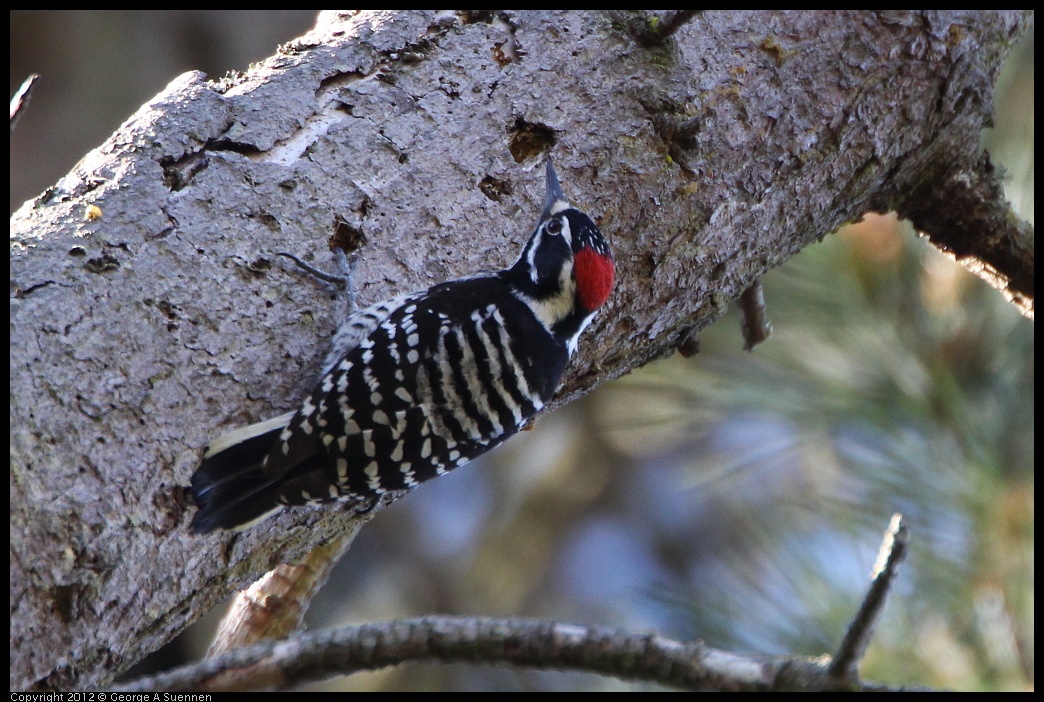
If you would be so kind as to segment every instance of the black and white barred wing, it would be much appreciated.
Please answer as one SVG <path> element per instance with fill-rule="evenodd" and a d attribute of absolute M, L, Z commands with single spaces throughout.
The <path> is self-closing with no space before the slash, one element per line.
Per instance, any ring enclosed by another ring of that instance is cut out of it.
<path fill-rule="evenodd" d="M 199 509 L 192 523 L 193 530 L 201 534 L 216 529 L 244 528 L 285 504 L 300 504 L 330 495 L 329 481 L 322 481 L 337 465 L 331 462 L 328 450 L 319 443 L 307 441 L 308 433 L 296 435 L 294 455 L 274 453 L 274 446 L 282 449 L 285 430 L 296 422 L 306 430 L 312 427 L 299 424 L 302 411 L 285 414 L 270 420 L 235 430 L 215 440 L 206 448 L 200 467 L 192 476 L 191 493 Z M 396 311 L 409 301 L 422 297 L 426 290 L 392 298 L 351 314 L 334 337 L 331 351 L 324 364 L 324 377 Z M 317 397 L 314 391 L 310 402 Z"/>
<path fill-rule="evenodd" d="M 268 476 L 288 476 L 281 499 L 286 505 L 333 498 L 368 498 L 388 492 L 407 489 L 465 463 L 514 434 L 544 403 L 526 384 L 523 369 L 530 359 L 517 357 L 503 339 L 504 321 L 497 304 L 481 305 L 481 297 L 462 298 L 458 289 L 453 295 L 434 295 L 405 301 L 335 364 L 282 432 L 263 469 Z M 474 281 L 460 281 L 455 286 L 482 286 Z M 477 304 L 459 305 L 462 300 Z"/>
<path fill-rule="evenodd" d="M 365 502 L 386 493 L 408 489 L 463 464 L 508 439 L 543 407 L 555 390 L 568 357 L 565 350 L 507 288 L 497 278 L 479 277 L 435 286 L 423 295 L 404 296 L 357 313 L 338 332 L 340 355 L 328 357 L 326 373 L 298 411 L 219 439 L 208 451 L 193 481 L 193 492 L 201 506 L 193 525 L 199 531 L 234 527 L 253 522 L 282 505 L 297 505 L 334 499 Z"/>

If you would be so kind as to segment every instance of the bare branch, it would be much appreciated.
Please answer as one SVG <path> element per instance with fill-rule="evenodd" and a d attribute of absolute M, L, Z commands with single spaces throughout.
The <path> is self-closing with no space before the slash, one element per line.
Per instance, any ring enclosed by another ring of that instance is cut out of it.
<path fill-rule="evenodd" d="M 772 332 L 772 325 L 768 318 L 763 289 L 759 278 L 754 284 L 742 293 L 739 299 L 739 306 L 742 316 L 742 329 L 744 340 L 744 349 L 751 352 L 754 347 L 768 339 Z"/>
<path fill-rule="evenodd" d="M 585 626 L 519 618 L 503 619 L 430 616 L 421 618 L 383 622 L 311 632 L 283 642 L 266 642 L 159 675 L 133 681 L 114 689 L 125 692 L 192 690 L 207 691 L 284 688 L 332 677 L 411 661 L 480 663 L 584 671 L 690 689 L 752 691 L 789 688 L 799 683 L 802 690 L 837 690 L 838 684 L 821 660 L 736 654 L 715 649 L 698 642 L 681 642 L 652 634 L 637 634 L 613 628 Z M 878 685 L 856 684 L 845 689 L 882 690 Z"/>
<path fill-rule="evenodd" d="M 634 38 L 645 47 L 652 48 L 663 44 L 683 26 L 691 20 L 704 12 L 703 10 L 678 10 L 665 14 L 637 11 L 614 10 L 609 11 L 614 18 L 623 25 Z"/>
<path fill-rule="evenodd" d="M 899 566 L 905 557 L 909 539 L 909 531 L 900 514 L 895 513 L 885 534 L 872 575 L 872 583 L 866 596 L 829 666 L 830 675 L 852 682 L 858 679 L 858 665 L 870 642 L 874 629 L 882 611 L 889 590 L 897 575 Z"/>
<path fill-rule="evenodd" d="M 383 622 L 311 632 L 279 643 L 273 641 L 232 651 L 212 648 L 206 660 L 155 676 L 129 682 L 117 688 L 123 692 L 187 690 L 221 691 L 289 687 L 330 677 L 412 661 L 491 663 L 592 672 L 686 688 L 753 691 L 796 687 L 806 691 L 845 689 L 881 690 L 880 686 L 859 682 L 857 670 L 907 548 L 909 532 L 898 513 L 892 518 L 874 568 L 872 585 L 833 659 L 811 659 L 737 654 L 710 648 L 699 642 L 680 642 L 653 634 L 637 634 L 613 628 L 583 626 L 517 618 L 505 619 L 437 616 Z"/>
<path fill-rule="evenodd" d="M 659 35 L 661 39 L 665 39 L 676 33 L 683 25 L 703 12 L 703 10 L 677 10 L 671 16 L 660 23 L 658 30 Z"/>
<path fill-rule="evenodd" d="M 285 639 L 298 630 L 314 595 L 326 582 L 333 568 L 347 550 L 358 532 L 358 528 L 347 534 L 336 537 L 312 551 L 296 564 L 283 564 L 268 572 L 249 587 L 237 593 L 229 610 L 223 619 L 207 653 L 208 659 L 261 641 Z"/>
<path fill-rule="evenodd" d="M 40 77 L 38 74 L 30 74 L 23 82 L 12 98 L 10 104 L 10 129 L 13 130 L 24 109 L 27 105 L 31 96 L 32 91 Z"/>
<path fill-rule="evenodd" d="M 940 177 L 925 179 L 923 187 L 914 189 L 899 210 L 900 215 L 906 218 L 935 245 L 1002 293 L 1026 316 L 1032 319 L 1034 315 L 1034 228 L 1016 215 L 1004 196 L 1003 189 L 988 154 L 985 150 L 972 165 L 952 167 Z"/>

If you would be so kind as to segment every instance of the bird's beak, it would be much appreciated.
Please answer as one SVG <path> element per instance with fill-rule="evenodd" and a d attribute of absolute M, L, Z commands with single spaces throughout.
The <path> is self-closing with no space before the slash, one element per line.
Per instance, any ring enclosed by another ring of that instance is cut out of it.
<path fill-rule="evenodd" d="M 553 166 L 552 162 L 549 157 L 546 166 L 546 191 L 544 209 L 540 219 L 546 219 L 570 206 L 563 192 L 556 172 Z"/>

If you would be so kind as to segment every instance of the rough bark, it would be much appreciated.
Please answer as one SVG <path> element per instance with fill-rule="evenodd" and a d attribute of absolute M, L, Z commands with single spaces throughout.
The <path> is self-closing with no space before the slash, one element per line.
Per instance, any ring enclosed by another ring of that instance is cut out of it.
<path fill-rule="evenodd" d="M 1007 50 L 1032 21 L 1031 13 L 705 13 L 658 42 L 635 28 L 649 18 L 639 13 L 520 12 L 324 14 L 311 32 L 247 73 L 212 83 L 196 72 L 179 77 L 56 185 L 11 218 L 11 689 L 94 688 L 169 639 L 214 603 L 280 562 L 292 560 L 350 525 L 335 511 L 297 510 L 238 537 L 191 537 L 185 528 L 191 512 L 182 491 L 206 441 L 223 430 L 290 410 L 312 382 L 336 317 L 328 291 L 275 264 L 274 251 L 287 250 L 325 265 L 330 234 L 363 242 L 358 273 L 361 303 L 511 261 L 536 220 L 544 158 L 552 154 L 568 195 L 597 219 L 615 247 L 619 283 L 607 308 L 590 328 L 558 399 L 563 402 L 664 354 L 714 319 L 764 272 L 868 210 L 911 211 L 911 193 L 936 190 L 963 172 L 989 175 L 977 142 L 980 129 L 990 123 L 994 81 Z M 1032 244 L 1028 256 L 985 262 L 1032 309 Z M 984 231 L 993 251 L 1012 249 Z"/>

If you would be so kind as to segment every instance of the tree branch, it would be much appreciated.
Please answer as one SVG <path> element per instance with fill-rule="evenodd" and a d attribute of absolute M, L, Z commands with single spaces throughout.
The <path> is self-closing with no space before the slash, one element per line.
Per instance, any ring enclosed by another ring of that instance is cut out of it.
<path fill-rule="evenodd" d="M 641 43 L 646 46 L 651 47 L 659 45 L 666 41 L 688 22 L 704 12 L 704 10 L 676 10 L 662 16 L 650 13 L 627 11 L 612 11 L 618 20 L 628 28 L 630 33 Z"/>
<path fill-rule="evenodd" d="M 975 162 L 969 165 L 951 168 L 939 178 L 927 180 L 923 188 L 914 190 L 898 209 L 900 215 L 906 218 L 935 245 L 998 290 L 1026 316 L 1032 319 L 1034 315 L 1034 228 L 1015 214 L 1008 203 L 988 153 L 984 151 Z"/>
<path fill-rule="evenodd" d="M 792 689 L 796 683 L 805 691 L 841 689 L 823 660 L 736 654 L 712 648 L 698 642 L 685 643 L 652 634 L 636 634 L 617 629 L 517 618 L 503 619 L 476 617 L 429 616 L 420 618 L 382 622 L 305 633 L 287 641 L 260 644 L 114 688 L 118 692 L 175 691 L 223 691 L 286 688 L 341 675 L 409 662 L 499 664 L 590 672 L 684 688 L 741 691 Z M 856 683 L 843 689 L 880 691 L 887 688 L 874 684 Z"/>
<path fill-rule="evenodd" d="M 874 567 L 871 586 L 833 659 L 780 657 L 733 653 L 714 649 L 699 642 L 680 642 L 653 634 L 637 634 L 617 629 L 516 618 L 430 616 L 317 631 L 280 641 L 274 640 L 232 651 L 231 646 L 209 652 L 206 660 L 116 687 L 121 692 L 170 691 L 232 691 L 291 687 L 336 676 L 408 662 L 457 662 L 499 664 L 589 672 L 692 689 L 750 691 L 800 688 L 805 691 L 830 690 L 885 690 L 882 686 L 859 681 L 857 664 L 865 652 L 889 591 L 908 548 L 909 532 L 898 513 L 891 520 Z"/>
<path fill-rule="evenodd" d="M 892 519 L 879 552 L 878 560 L 874 567 L 871 586 L 828 668 L 829 674 L 844 681 L 855 682 L 858 678 L 858 665 L 869 645 L 874 629 L 882 611 L 890 588 L 898 573 L 898 567 L 906 556 L 909 537 L 909 531 L 901 516 L 897 513 Z"/>
<path fill-rule="evenodd" d="M 23 82 L 10 101 L 10 128 L 12 132 L 27 105 L 32 95 L 32 91 L 40 77 L 38 74 L 30 74 Z"/>
<path fill-rule="evenodd" d="M 978 134 L 990 118 L 994 81 L 1007 50 L 1032 23 L 1032 12 L 708 13 L 655 48 L 636 42 L 610 13 L 537 11 L 520 13 L 323 13 L 314 30 L 244 74 L 209 83 L 198 72 L 181 75 L 55 185 L 11 217 L 11 689 L 79 689 L 98 686 L 162 644 L 230 592 L 360 524 L 332 510 L 295 510 L 237 536 L 191 537 L 184 528 L 191 509 L 182 491 L 205 443 L 224 430 L 292 410 L 312 382 L 332 327 L 328 294 L 271 265 L 277 250 L 325 252 L 330 230 L 348 230 L 361 241 L 358 293 L 363 304 L 510 261 L 539 211 L 537 170 L 552 150 L 568 196 L 593 215 L 614 245 L 619 282 L 608 306 L 588 331 L 557 399 L 560 404 L 667 353 L 711 322 L 765 271 L 867 211 L 899 209 L 930 223 L 911 209 L 910 190 L 979 161 Z M 1003 233 L 988 264 L 1008 281 L 1025 279 L 1000 254 L 1011 237 Z"/>
<path fill-rule="evenodd" d="M 302 626 L 303 618 L 314 595 L 326 583 L 333 568 L 351 544 L 356 532 L 333 539 L 329 543 L 318 546 L 296 564 L 283 564 L 270 571 L 251 585 L 237 593 L 229 610 L 224 616 L 206 656 L 212 657 L 262 641 L 276 641 L 288 638 Z"/>
<path fill-rule="evenodd" d="M 741 314 L 741 325 L 744 341 L 744 349 L 751 352 L 754 347 L 768 339 L 772 332 L 772 326 L 768 317 L 763 288 L 759 279 L 749 288 L 742 293 L 738 301 Z"/>

